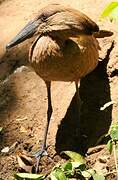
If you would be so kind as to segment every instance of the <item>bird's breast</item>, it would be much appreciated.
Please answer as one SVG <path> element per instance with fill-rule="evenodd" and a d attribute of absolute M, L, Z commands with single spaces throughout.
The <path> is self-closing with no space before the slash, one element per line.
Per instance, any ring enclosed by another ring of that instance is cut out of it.
<path fill-rule="evenodd" d="M 46 81 L 79 81 L 80 78 L 84 76 L 90 72 L 96 67 L 98 60 L 98 49 L 94 42 L 89 44 L 89 42 L 88 42 L 83 45 L 83 41 L 81 43 L 79 39 L 69 39 L 65 41 L 61 40 L 55 40 L 48 36 L 41 36 L 32 46 L 30 52 L 30 61 L 31 65 L 34 69 L 37 74 Z M 93 40 L 96 41 L 96 39 Z"/>

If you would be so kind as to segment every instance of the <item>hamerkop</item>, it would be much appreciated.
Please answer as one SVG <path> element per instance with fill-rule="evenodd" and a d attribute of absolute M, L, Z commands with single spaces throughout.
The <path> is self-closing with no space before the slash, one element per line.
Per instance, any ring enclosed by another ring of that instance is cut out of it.
<path fill-rule="evenodd" d="M 49 124 L 52 113 L 51 92 L 51 81 L 62 81 L 69 82 L 67 81 L 75 82 L 76 88 L 77 99 L 78 97 L 78 83 L 80 79 L 89 73 L 94 70 L 98 63 L 99 54 L 98 52 L 100 48 L 98 42 L 96 38 L 97 34 L 96 31 L 100 36 L 99 26 L 84 14 L 77 10 L 57 4 L 52 4 L 47 6 L 40 10 L 38 16 L 27 24 L 19 33 L 6 47 L 7 49 L 12 47 L 18 44 L 31 37 L 36 36 L 36 38 L 29 51 L 29 61 L 34 70 L 44 81 L 46 85 L 47 89 L 48 102 L 47 119 L 47 123 L 44 135 L 43 144 L 41 150 L 36 153 L 37 163 L 37 170 L 38 168 L 39 160 L 45 152 L 46 148 L 46 142 Z"/>

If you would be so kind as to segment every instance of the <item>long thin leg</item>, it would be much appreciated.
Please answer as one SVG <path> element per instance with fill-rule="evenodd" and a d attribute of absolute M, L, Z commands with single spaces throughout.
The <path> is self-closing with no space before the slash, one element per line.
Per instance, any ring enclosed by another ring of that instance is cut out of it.
<path fill-rule="evenodd" d="M 81 104 L 82 106 L 80 95 L 78 86 L 78 82 L 75 82 L 76 92 L 76 99 L 77 105 L 79 116 L 80 118 L 81 110 Z"/>
<path fill-rule="evenodd" d="M 36 153 L 35 156 L 37 159 L 36 170 L 36 174 L 38 171 L 39 163 L 41 158 L 45 153 L 46 155 L 45 151 L 46 153 L 46 143 L 48 131 L 50 121 L 52 113 L 53 109 L 52 111 L 51 95 L 51 82 L 49 81 L 45 81 L 47 89 L 48 104 L 47 117 L 47 121 L 45 130 L 44 135 L 42 146 L 41 150 Z"/>
<path fill-rule="evenodd" d="M 42 149 L 45 149 L 46 147 L 46 143 L 48 130 L 51 117 L 53 109 L 52 111 L 51 95 L 51 82 L 49 81 L 44 82 L 46 83 L 47 90 L 48 104 L 47 117 L 47 122 L 45 131 L 44 136 Z"/>
<path fill-rule="evenodd" d="M 79 121 L 79 130 L 81 125 L 81 119 L 80 121 L 81 117 L 81 100 L 79 92 L 78 83 L 79 82 L 75 82 L 76 92 L 76 100 L 75 98 L 76 102 L 76 106 L 77 112 L 76 110 L 77 114 L 77 117 Z M 78 137 L 80 135 L 80 131 L 78 131 L 78 125 L 75 129 L 75 135 Z"/>

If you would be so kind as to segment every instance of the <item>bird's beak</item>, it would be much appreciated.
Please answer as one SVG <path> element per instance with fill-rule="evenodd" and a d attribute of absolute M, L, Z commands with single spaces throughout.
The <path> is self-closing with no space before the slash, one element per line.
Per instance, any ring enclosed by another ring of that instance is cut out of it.
<path fill-rule="evenodd" d="M 31 21 L 17 34 L 15 38 L 14 38 L 6 45 L 6 49 L 8 49 L 14 46 L 15 46 L 20 43 L 26 40 L 27 39 L 32 37 L 37 30 L 38 26 L 39 26 L 40 22 L 36 20 L 32 20 L 34 21 Z"/>

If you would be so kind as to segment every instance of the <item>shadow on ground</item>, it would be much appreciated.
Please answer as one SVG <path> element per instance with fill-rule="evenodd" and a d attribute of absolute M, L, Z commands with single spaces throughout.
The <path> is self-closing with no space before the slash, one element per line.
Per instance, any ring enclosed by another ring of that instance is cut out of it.
<path fill-rule="evenodd" d="M 9 112 L 14 110 L 15 107 L 16 109 L 16 101 L 17 97 L 12 87 L 13 86 L 9 84 L 7 80 L 6 82 L 1 83 L 0 86 L 0 126 L 3 127 L 5 126 L 7 118 L 8 119 L 10 119 L 10 114 Z M 9 132 L 10 120 L 9 121 L 7 126 L 9 127 L 5 128 L 4 127 L 4 132 L 2 135 L 0 132 L 0 150 L 4 145 L 4 144 L 8 142 L 7 138 L 8 140 L 7 133 Z M 11 131 L 10 134 L 12 138 L 15 137 L 15 136 Z"/>
<path fill-rule="evenodd" d="M 104 110 L 102 112 L 100 109 L 104 104 L 110 101 L 111 102 L 109 81 L 107 73 L 107 64 L 109 60 L 109 56 L 112 49 L 114 45 L 112 44 L 111 48 L 109 49 L 105 58 L 103 61 L 100 61 L 96 69 L 91 73 L 81 80 L 80 85 L 80 95 L 82 102 L 81 118 L 79 118 L 78 114 L 78 110 L 76 104 L 76 93 L 74 96 L 67 111 L 65 116 L 62 120 L 60 125 L 59 125 L 56 137 L 56 149 L 57 153 L 60 153 L 61 151 L 68 150 L 74 151 L 82 153 L 82 154 L 87 152 L 88 148 L 92 146 L 95 146 L 102 136 L 106 134 L 108 131 L 111 123 L 112 117 L 112 106 L 110 106 Z"/>

